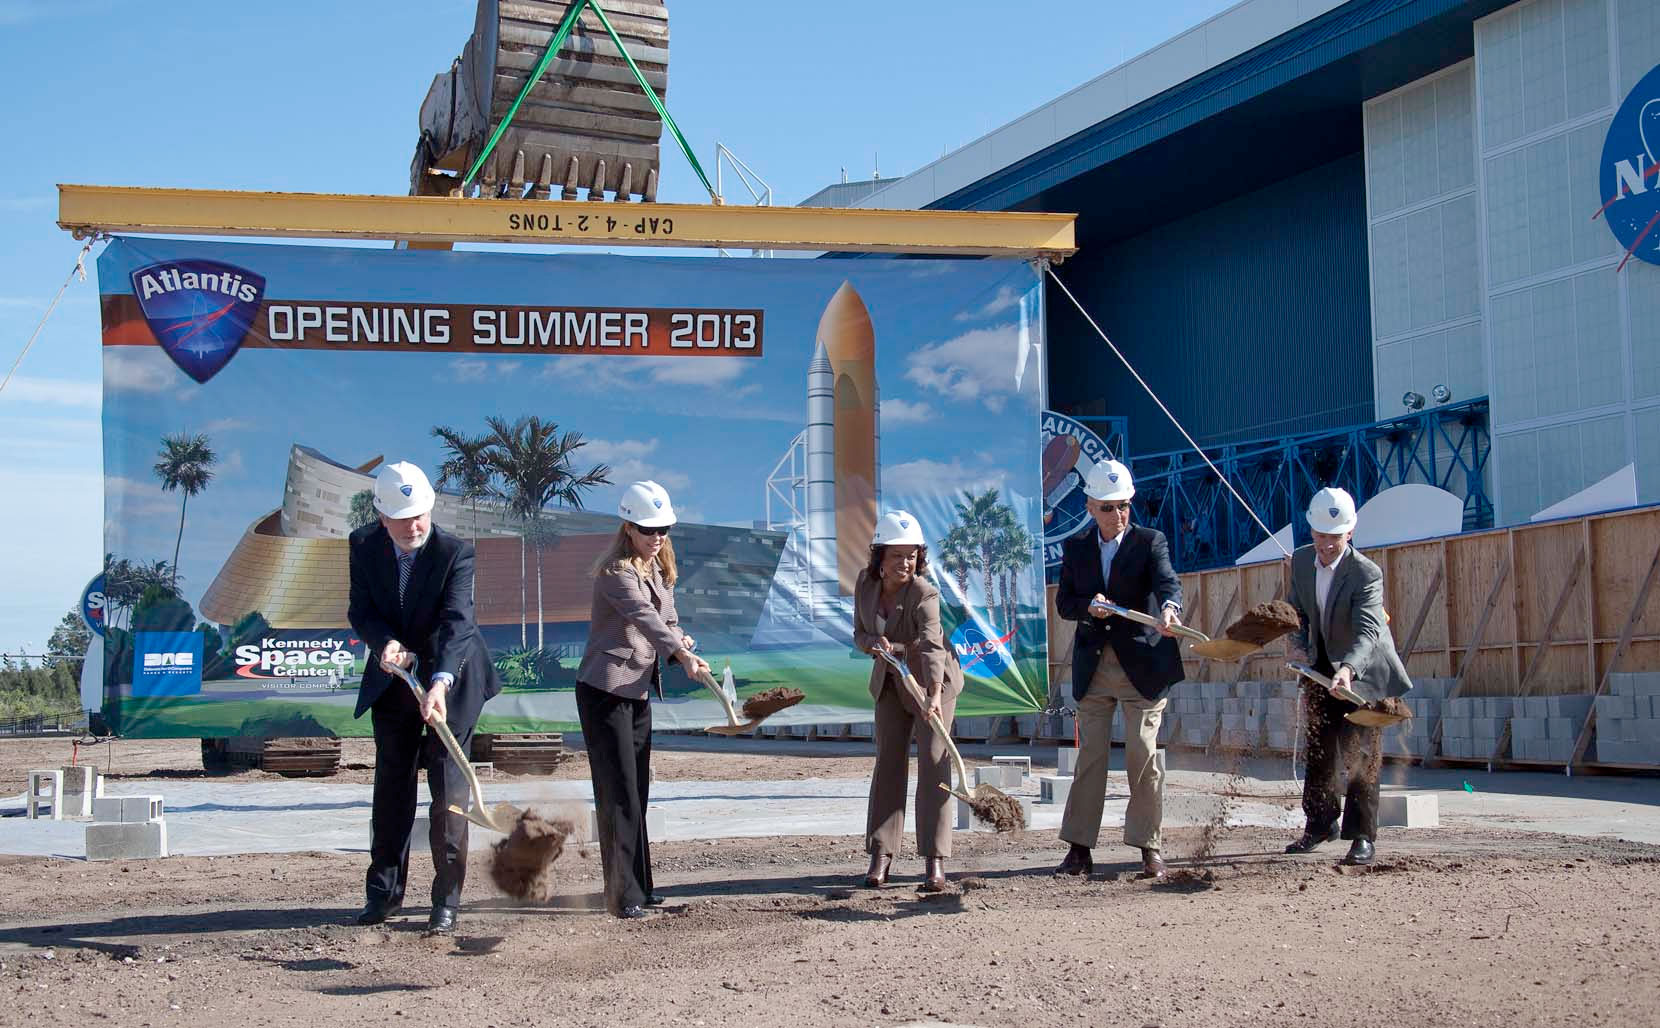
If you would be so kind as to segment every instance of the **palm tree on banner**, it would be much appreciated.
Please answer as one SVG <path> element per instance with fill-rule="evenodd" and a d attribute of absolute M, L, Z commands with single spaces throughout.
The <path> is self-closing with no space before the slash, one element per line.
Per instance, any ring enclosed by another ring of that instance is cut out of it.
<path fill-rule="evenodd" d="M 161 449 L 154 470 L 165 492 L 179 491 L 183 492 L 179 527 L 173 562 L 175 582 L 188 499 L 201 493 L 213 477 L 212 467 L 217 459 L 206 435 L 179 434 L 163 436 Z"/>
<path fill-rule="evenodd" d="M 955 511 L 977 558 L 975 562 L 981 572 L 985 588 L 985 601 L 988 608 L 996 604 L 991 555 L 998 533 L 1005 523 L 1007 509 L 999 501 L 999 490 L 992 488 L 977 496 L 965 490 L 964 501 L 955 504 Z"/>
<path fill-rule="evenodd" d="M 491 495 L 494 473 L 488 460 L 493 437 L 489 434 L 473 437 L 444 426 L 432 428 L 432 434 L 443 442 L 447 455 L 438 467 L 437 486 L 441 488 L 454 485 L 462 499 L 470 504 L 472 512 L 472 540 L 476 548 L 478 539 L 478 500 Z M 475 594 L 480 579 L 475 560 Z"/>
<path fill-rule="evenodd" d="M 587 443 L 578 431 L 559 432 L 557 424 L 532 416 L 521 417 L 510 423 L 502 418 L 493 416 L 485 420 L 490 432 L 488 467 L 502 481 L 497 493 L 506 499 L 510 511 L 528 527 L 521 531 L 521 646 L 528 646 L 526 627 L 528 612 L 527 596 L 526 536 L 536 534 L 538 547 L 537 577 L 538 649 L 543 646 L 543 606 L 540 550 L 543 537 L 539 523 L 545 507 L 554 500 L 582 510 L 584 493 L 595 486 L 609 483 L 609 467 L 601 463 L 578 475 L 571 464 L 575 452 Z"/>
<path fill-rule="evenodd" d="M 373 490 L 364 489 L 354 494 L 350 501 L 347 517 L 348 526 L 354 530 L 373 524 L 378 520 L 378 512 L 374 506 Z"/>
<path fill-rule="evenodd" d="M 1014 629 L 1018 614 L 1018 577 L 1023 570 L 1032 564 L 1033 540 L 1029 532 L 1013 518 L 1012 513 L 1009 522 L 999 533 L 993 547 L 992 559 L 994 569 L 1002 579 L 1002 587 L 1004 622 L 1008 628 Z"/>
<path fill-rule="evenodd" d="M 977 547 L 969 536 L 967 529 L 961 524 L 955 524 L 940 541 L 938 550 L 937 559 L 942 569 L 954 578 L 964 607 L 968 606 L 967 588 L 969 571 L 974 566 L 977 554 Z"/>

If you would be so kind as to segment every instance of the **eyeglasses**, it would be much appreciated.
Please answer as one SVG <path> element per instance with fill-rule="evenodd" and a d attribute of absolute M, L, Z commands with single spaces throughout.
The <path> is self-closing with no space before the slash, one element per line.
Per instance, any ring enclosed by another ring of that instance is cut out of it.
<path fill-rule="evenodd" d="M 1127 512 L 1131 506 L 1129 502 L 1097 502 L 1096 509 L 1102 512 Z"/>
<path fill-rule="evenodd" d="M 631 527 L 636 531 L 643 535 L 650 536 L 665 536 L 669 535 L 671 526 L 647 527 L 631 523 Z"/>

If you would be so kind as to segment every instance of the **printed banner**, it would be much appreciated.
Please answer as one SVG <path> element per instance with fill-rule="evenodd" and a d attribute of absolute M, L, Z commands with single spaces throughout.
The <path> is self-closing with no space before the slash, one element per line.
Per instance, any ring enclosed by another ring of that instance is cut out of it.
<path fill-rule="evenodd" d="M 617 533 L 616 500 L 629 482 L 650 478 L 667 487 L 681 520 L 674 528 L 680 621 L 737 698 L 775 686 L 800 687 L 808 698 L 772 724 L 869 722 L 871 658 L 852 647 L 852 590 L 880 512 L 909 509 L 924 527 L 946 634 L 966 675 L 958 717 L 1034 713 L 1047 698 L 1040 409 L 1043 395 L 1042 282 L 1032 264 L 1001 260 L 837 260 L 658 258 L 251 245 L 117 238 L 101 256 L 106 501 L 105 716 L 119 733 L 136 737 L 370 735 L 369 721 L 351 716 L 367 652 L 347 621 L 349 532 L 376 519 L 369 490 L 381 462 L 416 462 L 440 488 L 433 521 L 477 545 L 476 615 L 506 686 L 479 721 L 480 732 L 575 730 L 574 679 L 588 629 L 594 567 Z M 672 668 L 653 716 L 659 728 L 697 728 L 725 720 L 717 698 Z"/>

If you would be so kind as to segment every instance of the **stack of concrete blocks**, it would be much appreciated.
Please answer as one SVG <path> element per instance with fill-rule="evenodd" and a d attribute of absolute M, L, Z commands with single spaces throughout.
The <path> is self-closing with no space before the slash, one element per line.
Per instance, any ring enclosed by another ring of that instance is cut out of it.
<path fill-rule="evenodd" d="M 1609 763 L 1647 765 L 1660 765 L 1660 672 L 1617 672 L 1610 675 L 1607 691 L 1596 699 L 1596 760 Z"/>
<path fill-rule="evenodd" d="M 1592 698 L 1588 695 L 1561 695 L 1544 697 L 1526 697 L 1519 700 L 1520 709 L 1512 720 L 1509 754 L 1512 759 L 1566 764 L 1571 761 L 1575 745 L 1591 708 Z"/>
<path fill-rule="evenodd" d="M 1441 718 L 1446 697 L 1456 680 L 1449 678 L 1415 678 L 1412 689 L 1402 700 L 1414 716 L 1409 720 L 1383 730 L 1383 748 L 1386 755 L 1424 759 L 1433 755 L 1431 736 L 1436 722 Z"/>
<path fill-rule="evenodd" d="M 1192 747 L 1204 747 L 1210 744 L 1215 734 L 1222 712 L 1222 701 L 1232 693 L 1229 683 L 1209 682 L 1183 682 L 1173 687 L 1167 709 L 1173 713 L 1179 726 L 1174 739 L 1181 744 Z"/>
<path fill-rule="evenodd" d="M 874 738 L 874 722 L 862 722 L 848 725 L 848 737 L 857 740 L 869 740 Z"/>
<path fill-rule="evenodd" d="M 1510 697 L 1461 697 L 1444 701 L 1442 708 L 1444 716 L 1440 755 L 1456 759 L 1487 760 L 1492 758 L 1505 724 L 1516 712 L 1516 700 Z"/>
<path fill-rule="evenodd" d="M 86 765 L 62 766 L 63 781 L 62 786 L 63 817 L 67 819 L 86 819 L 92 816 L 94 799 L 103 795 L 103 778 L 93 767 Z"/>
<path fill-rule="evenodd" d="M 139 796 L 95 797 L 92 804 L 92 823 L 87 825 L 85 839 L 86 859 L 93 860 L 138 859 L 165 857 L 168 853 L 162 796 Z"/>

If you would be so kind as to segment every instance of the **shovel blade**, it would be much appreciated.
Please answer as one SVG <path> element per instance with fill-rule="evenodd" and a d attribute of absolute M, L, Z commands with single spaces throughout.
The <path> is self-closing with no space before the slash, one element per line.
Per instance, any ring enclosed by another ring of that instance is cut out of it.
<path fill-rule="evenodd" d="M 705 733 L 726 736 L 734 736 L 751 732 L 761 723 L 761 718 L 753 721 L 734 725 L 724 724 L 705 727 Z"/>
<path fill-rule="evenodd" d="M 1190 651 L 1198 656 L 1221 661 L 1236 661 L 1261 649 L 1259 645 L 1226 638 L 1225 637 L 1191 644 Z"/>
<path fill-rule="evenodd" d="M 1346 720 L 1364 727 L 1388 727 L 1408 719 L 1404 716 L 1387 713 L 1364 708 L 1344 714 Z"/>

